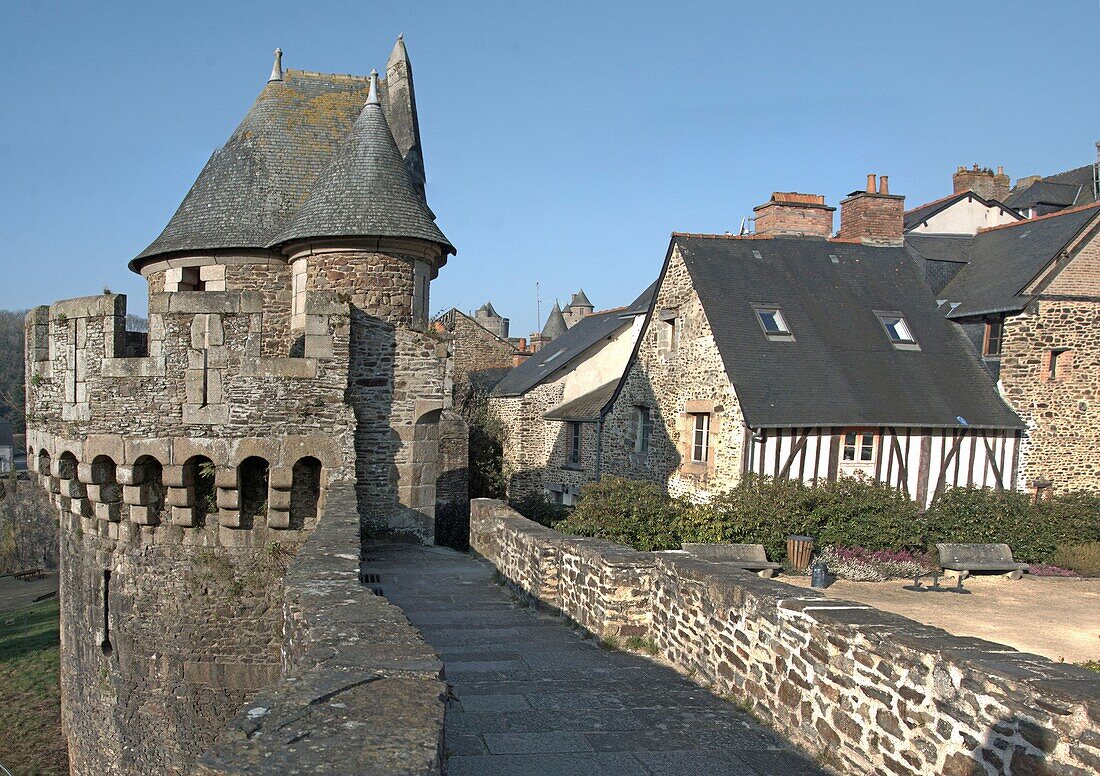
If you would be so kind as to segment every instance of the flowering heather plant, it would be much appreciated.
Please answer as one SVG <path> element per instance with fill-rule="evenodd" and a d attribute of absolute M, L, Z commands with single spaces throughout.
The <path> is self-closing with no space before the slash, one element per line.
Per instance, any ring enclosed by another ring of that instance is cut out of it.
<path fill-rule="evenodd" d="M 909 578 L 930 573 L 938 567 L 927 553 L 916 553 L 905 550 L 870 550 L 860 547 L 833 546 L 824 548 L 815 560 L 824 560 L 831 572 L 839 578 L 851 581 L 883 581 L 893 578 Z"/>
<path fill-rule="evenodd" d="M 1029 573 L 1034 576 L 1041 577 L 1074 577 L 1079 576 L 1076 572 L 1055 565 L 1045 564 L 1031 564 L 1029 567 Z"/>

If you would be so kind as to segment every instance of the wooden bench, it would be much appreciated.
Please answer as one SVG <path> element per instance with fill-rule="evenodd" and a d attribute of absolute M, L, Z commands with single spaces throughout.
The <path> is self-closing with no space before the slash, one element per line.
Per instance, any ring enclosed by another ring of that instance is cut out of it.
<path fill-rule="evenodd" d="M 1010 579 L 1018 580 L 1029 567 L 1028 564 L 1014 562 L 1010 548 L 1005 544 L 945 544 L 935 544 L 939 555 L 940 565 L 946 575 L 954 576 L 965 579 L 972 572 L 995 572 L 1006 574 Z"/>
<path fill-rule="evenodd" d="M 695 557 L 704 560 L 720 563 L 755 572 L 763 578 L 774 577 L 782 566 L 778 563 L 768 561 L 762 544 L 721 544 L 699 543 L 683 543 L 681 548 Z"/>
<path fill-rule="evenodd" d="M 19 571 L 14 573 L 13 576 L 17 579 L 27 581 L 33 579 L 38 579 L 44 577 L 44 572 L 39 568 L 33 568 Z"/>

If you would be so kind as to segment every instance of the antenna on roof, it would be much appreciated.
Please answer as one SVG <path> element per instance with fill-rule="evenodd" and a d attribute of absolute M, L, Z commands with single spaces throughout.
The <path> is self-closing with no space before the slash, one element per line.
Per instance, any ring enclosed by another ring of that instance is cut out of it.
<path fill-rule="evenodd" d="M 370 75 L 370 85 L 368 97 L 366 104 L 368 105 L 375 104 L 375 105 L 379 104 L 379 100 L 377 91 L 378 73 L 376 69 L 373 69 Z"/>
<path fill-rule="evenodd" d="M 276 48 L 274 52 L 274 61 L 271 73 L 267 82 L 283 81 L 283 75 L 281 62 L 282 52 L 281 48 Z"/>
<path fill-rule="evenodd" d="M 541 333 L 542 324 L 541 313 L 540 282 L 536 280 L 536 325 Z"/>
<path fill-rule="evenodd" d="M 743 216 L 741 223 L 739 232 L 739 236 L 744 236 L 748 233 L 747 224 L 748 218 Z"/>

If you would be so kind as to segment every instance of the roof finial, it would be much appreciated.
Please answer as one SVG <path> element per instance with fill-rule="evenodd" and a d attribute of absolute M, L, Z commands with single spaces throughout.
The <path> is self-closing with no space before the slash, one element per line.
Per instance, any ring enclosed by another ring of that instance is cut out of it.
<path fill-rule="evenodd" d="M 274 53 L 274 57 L 275 57 L 272 70 L 269 78 L 269 82 L 279 81 L 283 81 L 283 75 L 281 62 L 282 52 L 281 48 L 277 48 Z"/>
<path fill-rule="evenodd" d="M 403 41 L 403 32 L 401 32 L 400 34 L 399 32 L 398 39 L 399 41 Z"/>
<path fill-rule="evenodd" d="M 379 104 L 379 100 L 377 91 L 378 73 L 376 69 L 373 69 L 370 75 L 370 85 L 368 97 L 366 105 Z"/>

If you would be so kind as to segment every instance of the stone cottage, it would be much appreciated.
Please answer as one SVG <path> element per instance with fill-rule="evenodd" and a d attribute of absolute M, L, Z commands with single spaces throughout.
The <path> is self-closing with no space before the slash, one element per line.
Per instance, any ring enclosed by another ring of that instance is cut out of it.
<path fill-rule="evenodd" d="M 1028 426 L 1021 457 L 1020 485 L 1038 491 L 1100 488 L 1100 218 L 1100 202 L 977 231 L 971 237 L 907 233 L 906 242 L 948 319 L 961 326 L 991 375 L 998 380 L 1001 393 Z"/>
<path fill-rule="evenodd" d="M 701 500 L 734 487 L 748 472 L 813 482 L 857 475 L 896 486 L 923 504 L 947 487 L 973 484 L 1008 489 L 1017 485 L 1023 423 L 1003 401 L 960 330 L 944 318 L 903 243 L 903 198 L 889 193 L 887 181 L 870 179 L 867 188 L 842 200 L 840 235 L 832 238 L 832 209 L 817 195 L 778 193 L 758 209 L 754 236 L 673 234 L 658 284 L 624 377 L 599 415 L 600 473 L 661 482 L 674 494 Z"/>
<path fill-rule="evenodd" d="M 503 461 L 509 496 L 515 499 L 533 491 L 544 490 L 558 503 L 573 504 L 581 486 L 596 479 L 600 461 L 599 436 L 600 411 L 610 397 L 622 375 L 638 334 L 653 291 L 652 286 L 626 307 L 584 314 L 572 327 L 565 328 L 562 313 L 556 306 L 550 319 L 561 319 L 562 331 L 495 385 L 490 398 L 490 410 L 504 428 Z"/>
<path fill-rule="evenodd" d="M 149 283 L 148 338 L 141 353 L 126 330 L 126 297 L 107 293 L 37 307 L 26 316 L 27 457 L 60 512 L 61 716 L 74 774 L 186 773 L 247 697 L 279 675 L 284 658 L 282 578 L 286 561 L 315 529 L 332 486 L 354 491 L 362 535 L 432 543 L 437 500 L 465 472 L 465 457 L 442 454 L 440 427 L 446 412 L 446 344 L 428 328 L 429 285 L 454 250 L 425 201 L 425 178 L 411 68 L 403 39 L 397 40 L 382 78 L 283 70 L 279 51 L 270 77 L 225 146 L 215 151 L 161 234 L 129 264 Z"/>

